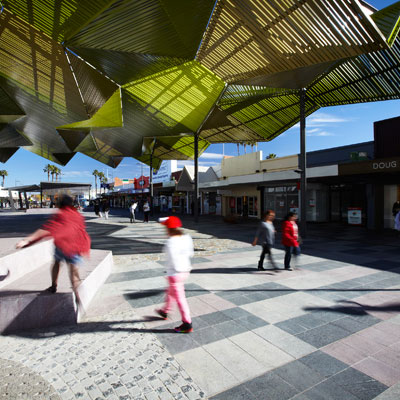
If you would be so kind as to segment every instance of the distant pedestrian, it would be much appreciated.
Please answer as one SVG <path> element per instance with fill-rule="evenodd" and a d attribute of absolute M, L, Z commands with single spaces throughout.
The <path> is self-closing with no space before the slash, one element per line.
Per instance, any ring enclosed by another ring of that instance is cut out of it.
<path fill-rule="evenodd" d="M 393 217 L 397 217 L 396 216 L 398 212 L 399 210 L 400 212 L 400 201 L 398 200 L 396 200 L 392 207 L 392 211 Z"/>
<path fill-rule="evenodd" d="M 130 222 L 132 223 L 136 222 L 135 215 L 135 211 L 137 207 L 137 204 L 139 204 L 135 201 L 131 203 L 130 208 Z"/>
<path fill-rule="evenodd" d="M 110 210 L 110 208 L 108 200 L 103 200 L 102 205 L 102 211 L 104 215 L 104 218 L 107 219 L 108 219 L 108 215 Z"/>
<path fill-rule="evenodd" d="M 273 259 L 271 250 L 275 240 L 275 235 L 276 231 L 272 221 L 275 219 L 275 212 L 272 210 L 267 210 L 263 215 L 252 244 L 252 246 L 256 246 L 257 243 L 260 243 L 262 247 L 262 250 L 258 264 L 258 270 L 266 270 L 263 266 L 265 256 L 267 253 L 272 268 L 277 269 L 277 266 Z"/>
<path fill-rule="evenodd" d="M 163 308 L 155 310 L 163 319 L 167 319 L 169 313 L 172 307 L 173 302 L 176 301 L 182 318 L 182 324 L 174 329 L 177 333 L 188 333 L 193 331 L 189 307 L 185 295 L 184 283 L 189 276 L 191 268 L 191 259 L 194 255 L 193 242 L 190 236 L 183 233 L 181 229 L 182 225 L 181 221 L 178 217 L 173 216 L 159 219 L 159 222 L 166 226 L 169 238 L 166 243 L 164 249 L 167 259 L 167 277 L 169 284 L 166 295 L 166 302 Z"/>
<path fill-rule="evenodd" d="M 397 230 L 400 234 L 400 210 L 399 210 L 396 215 L 394 225 L 394 229 Z"/>
<path fill-rule="evenodd" d="M 69 267 L 70 278 L 77 306 L 81 305 L 79 295 L 77 290 L 80 283 L 80 278 L 77 264 L 81 262 L 82 256 L 89 255 L 91 242 L 86 230 L 84 219 L 74 206 L 72 198 L 66 195 L 61 195 L 58 199 L 58 204 L 59 212 L 57 213 L 39 229 L 26 238 L 17 243 L 16 247 L 21 248 L 26 247 L 46 237 L 53 236 L 55 247 L 54 262 L 51 272 L 52 285 L 46 290 L 51 293 L 56 293 L 59 273 L 60 269 L 60 262 L 65 261 Z"/>
<path fill-rule="evenodd" d="M 282 227 L 282 244 L 284 245 L 285 251 L 284 266 L 285 270 L 291 271 L 292 269 L 290 265 L 291 257 L 292 253 L 297 257 L 300 253 L 300 249 L 298 240 L 299 238 L 298 231 L 298 227 L 296 222 L 297 218 L 297 213 L 289 212 L 285 218 Z"/>
<path fill-rule="evenodd" d="M 148 201 L 146 200 L 144 204 L 143 205 L 144 218 L 144 222 L 149 222 L 150 206 Z"/>
<path fill-rule="evenodd" d="M 100 205 L 98 201 L 95 201 L 94 204 L 94 211 L 97 216 L 100 216 Z"/>

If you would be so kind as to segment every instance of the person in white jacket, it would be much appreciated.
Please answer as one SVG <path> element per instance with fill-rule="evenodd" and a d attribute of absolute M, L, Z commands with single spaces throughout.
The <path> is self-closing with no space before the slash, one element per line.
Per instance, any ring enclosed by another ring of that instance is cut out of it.
<path fill-rule="evenodd" d="M 164 249 L 167 259 L 167 277 L 169 285 L 166 294 L 166 301 L 164 307 L 155 311 L 164 319 L 167 319 L 169 313 L 172 307 L 174 301 L 176 301 L 182 318 L 182 324 L 174 329 L 177 333 L 188 333 L 193 331 L 189 307 L 185 295 L 184 283 L 187 279 L 191 270 L 191 259 L 194 254 L 193 243 L 192 238 L 181 230 L 182 225 L 181 221 L 178 217 L 172 216 L 167 218 L 162 218 L 158 221 L 166 226 L 169 237 L 165 245 Z"/>

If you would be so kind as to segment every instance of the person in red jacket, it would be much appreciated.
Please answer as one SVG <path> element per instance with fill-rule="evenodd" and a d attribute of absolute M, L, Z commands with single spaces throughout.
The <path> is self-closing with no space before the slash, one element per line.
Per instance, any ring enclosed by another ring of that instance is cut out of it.
<path fill-rule="evenodd" d="M 284 265 L 285 269 L 291 271 L 292 269 L 290 266 L 291 257 L 292 253 L 296 256 L 300 254 L 300 249 L 298 241 L 299 236 L 298 233 L 298 229 L 296 221 L 297 219 L 297 214 L 293 213 L 294 212 L 289 212 L 285 218 L 282 227 L 282 244 L 284 245 L 285 251 Z"/>
<path fill-rule="evenodd" d="M 17 243 L 16 247 L 21 248 L 26 247 L 47 237 L 53 237 L 55 246 L 54 263 L 51 271 L 52 285 L 46 290 L 52 293 L 56 293 L 57 289 L 57 285 L 60 268 L 60 262 L 65 261 L 69 266 L 70 278 L 77 305 L 80 306 L 80 299 L 77 291 L 80 281 L 79 271 L 77 266 L 82 260 L 82 256 L 88 256 L 90 252 L 91 241 L 89 235 L 87 234 L 84 219 L 73 205 L 73 199 L 67 195 L 61 195 L 58 200 L 58 205 L 59 211 L 51 218 L 39 229 L 26 238 Z"/>

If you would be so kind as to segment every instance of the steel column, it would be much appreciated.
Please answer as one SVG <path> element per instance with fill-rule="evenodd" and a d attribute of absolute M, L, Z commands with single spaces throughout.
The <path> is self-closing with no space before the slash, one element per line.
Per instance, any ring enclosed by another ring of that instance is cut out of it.
<path fill-rule="evenodd" d="M 151 151 L 150 158 L 150 197 L 150 211 L 151 215 L 154 215 L 153 208 L 153 151 Z"/>
<path fill-rule="evenodd" d="M 300 160 L 299 158 L 300 175 L 300 233 L 302 237 L 306 237 L 306 230 L 307 190 L 306 159 L 306 126 L 305 122 L 306 117 L 305 113 L 306 93 L 306 89 L 301 89 L 300 92 Z"/>
<path fill-rule="evenodd" d="M 198 145 L 199 135 L 196 133 L 194 136 L 194 221 L 197 223 L 199 219 L 198 211 L 199 199 L 199 189 L 198 182 L 199 178 L 198 165 Z"/>

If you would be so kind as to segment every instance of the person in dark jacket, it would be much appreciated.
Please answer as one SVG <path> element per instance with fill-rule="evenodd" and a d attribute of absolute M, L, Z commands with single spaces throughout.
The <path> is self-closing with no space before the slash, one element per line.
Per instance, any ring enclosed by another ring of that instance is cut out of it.
<path fill-rule="evenodd" d="M 256 246 L 257 243 L 260 243 L 262 247 L 262 250 L 258 264 L 258 270 L 266 270 L 263 266 L 265 255 L 267 254 L 270 262 L 273 268 L 277 269 L 276 264 L 272 256 L 271 249 L 274 243 L 275 239 L 275 229 L 273 223 L 274 218 L 275 220 L 275 212 L 272 210 L 267 210 L 263 215 L 254 239 L 252 245 L 252 246 Z"/>
<path fill-rule="evenodd" d="M 296 222 L 297 218 L 297 213 L 289 212 L 285 218 L 282 227 L 282 243 L 285 249 L 285 255 L 284 264 L 285 270 L 291 271 L 292 269 L 290 265 L 291 257 L 292 254 L 296 255 L 296 256 L 300 254 L 300 249 L 298 239 L 299 239 L 298 232 L 298 227 Z"/>

